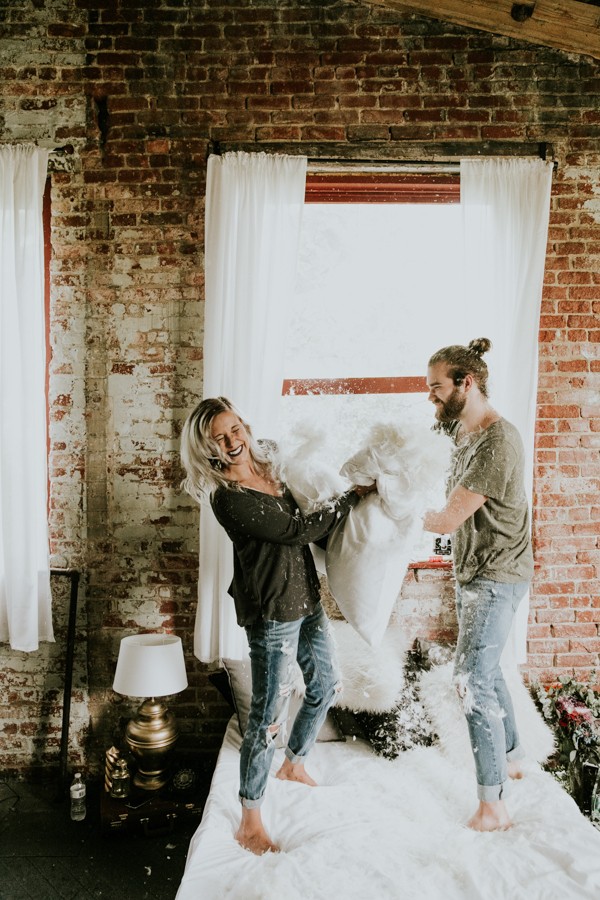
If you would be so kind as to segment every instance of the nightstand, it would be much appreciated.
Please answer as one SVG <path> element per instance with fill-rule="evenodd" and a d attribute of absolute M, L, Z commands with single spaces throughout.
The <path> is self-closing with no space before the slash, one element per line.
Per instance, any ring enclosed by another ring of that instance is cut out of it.
<path fill-rule="evenodd" d="M 103 833 L 139 831 L 148 836 L 153 836 L 171 833 L 181 821 L 195 820 L 199 823 L 203 810 L 205 798 L 204 783 L 193 763 L 179 756 L 174 762 L 171 777 L 164 787 L 156 791 L 145 791 L 133 786 L 127 799 L 113 798 L 104 789 L 101 793 L 100 804 L 101 826 Z"/>

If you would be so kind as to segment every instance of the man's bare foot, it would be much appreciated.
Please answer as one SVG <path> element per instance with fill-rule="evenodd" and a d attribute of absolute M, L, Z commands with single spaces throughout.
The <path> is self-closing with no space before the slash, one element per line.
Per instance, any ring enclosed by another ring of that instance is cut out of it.
<path fill-rule="evenodd" d="M 281 780 L 288 780 L 305 784 L 309 786 L 317 786 L 317 784 L 305 770 L 303 763 L 293 763 L 286 757 L 281 767 L 275 776 Z"/>
<path fill-rule="evenodd" d="M 508 830 L 512 825 L 503 800 L 496 801 L 480 801 L 479 808 L 466 825 L 473 830 L 483 832 L 499 830 Z"/>
<path fill-rule="evenodd" d="M 520 762 L 516 761 L 512 762 L 508 762 L 508 774 L 510 778 L 516 780 L 521 779 L 525 776 L 522 768 Z"/>
<path fill-rule="evenodd" d="M 259 808 L 250 808 L 242 807 L 242 820 L 239 828 L 234 837 L 242 847 L 257 855 L 262 855 L 267 852 L 279 852 L 280 848 L 271 841 L 263 825 Z"/>

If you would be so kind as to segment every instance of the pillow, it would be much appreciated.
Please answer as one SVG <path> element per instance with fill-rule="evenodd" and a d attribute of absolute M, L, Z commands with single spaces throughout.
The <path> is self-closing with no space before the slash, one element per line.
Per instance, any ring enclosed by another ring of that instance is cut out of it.
<path fill-rule="evenodd" d="M 251 700 L 251 666 L 249 658 L 241 660 L 227 659 L 222 662 L 227 675 L 240 730 L 242 737 L 246 732 Z M 276 741 L 276 747 L 286 746 L 286 742 L 281 738 L 290 734 L 293 723 L 302 703 L 304 692 L 304 685 L 300 668 L 296 664 L 296 675 L 293 693 L 290 699 L 285 729 L 281 730 Z M 345 737 L 336 722 L 332 714 L 329 711 L 317 737 L 317 742 L 345 741 Z"/>
<path fill-rule="evenodd" d="M 388 627 L 379 648 L 375 649 L 362 638 L 348 622 L 333 620 L 331 624 L 343 689 L 332 711 L 342 731 L 346 736 L 359 737 L 368 741 L 375 753 L 393 760 L 403 751 L 419 745 L 428 746 L 436 740 L 434 729 L 419 698 L 415 671 L 414 654 L 409 653 L 407 636 L 397 621 Z"/>
<path fill-rule="evenodd" d="M 342 465 L 341 474 L 354 484 L 377 484 L 377 492 L 367 496 L 336 524 L 329 537 L 326 554 L 326 569 L 330 590 L 345 618 L 370 645 L 378 647 L 385 634 L 415 547 L 423 531 L 421 517 L 425 509 L 435 504 L 432 494 L 449 463 L 451 442 L 446 435 L 432 435 L 430 427 L 415 427 L 415 422 L 408 424 L 379 423 L 371 428 L 366 445 Z"/>
<path fill-rule="evenodd" d="M 344 707 L 354 711 L 381 713 L 393 709 L 404 684 L 404 668 L 408 646 L 406 635 L 396 623 L 389 626 L 379 647 L 374 648 L 364 640 L 347 621 L 331 620 L 330 625 L 336 651 L 336 656 L 342 683 L 342 689 L 335 702 L 335 706 Z"/>
<path fill-rule="evenodd" d="M 390 627 L 388 655 L 394 660 L 404 656 L 404 668 L 399 678 L 397 670 L 393 679 L 393 688 L 396 693 L 390 706 L 391 691 L 387 698 L 385 709 L 373 710 L 371 700 L 363 697 L 349 700 L 360 709 L 334 708 L 339 726 L 346 736 L 360 737 L 369 742 L 375 753 L 388 759 L 394 759 L 402 752 L 417 746 L 428 746 L 437 741 L 436 733 L 419 696 L 419 681 L 423 667 L 430 667 L 434 660 L 429 656 L 425 659 L 424 648 L 416 645 L 409 651 L 401 652 L 400 647 L 405 645 L 398 625 Z M 342 667 L 347 670 L 352 664 L 352 655 L 342 656 Z M 371 666 L 369 673 L 372 680 L 377 676 L 377 667 Z M 335 628 L 342 632 L 348 631 L 337 623 Z M 364 673 L 365 663 L 363 654 L 362 667 Z M 381 700 L 382 695 L 375 691 Z M 356 639 L 351 638 L 350 645 Z M 373 693 L 373 687 L 367 693 Z"/>

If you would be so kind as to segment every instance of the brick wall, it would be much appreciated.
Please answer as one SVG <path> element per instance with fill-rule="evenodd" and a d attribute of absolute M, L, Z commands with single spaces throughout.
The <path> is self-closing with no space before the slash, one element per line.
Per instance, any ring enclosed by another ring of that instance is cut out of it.
<path fill-rule="evenodd" d="M 599 469 L 600 154 L 599 71 L 593 60 L 344 0 L 164 0 L 87 2 L 83 0 L 0 0 L 3 27 L 0 48 L 0 140 L 74 145 L 75 153 L 57 163 L 52 176 L 52 213 L 50 439 L 52 562 L 82 570 L 70 763 L 95 768 L 133 706 L 110 690 L 120 637 L 134 630 L 165 628 L 183 636 L 191 687 L 173 703 L 186 741 L 213 755 L 229 713 L 192 655 L 197 556 L 197 510 L 179 490 L 178 439 L 181 422 L 201 394 L 203 297 L 203 199 L 208 141 L 382 142 L 513 140 L 552 143 L 557 157 L 540 338 L 540 387 L 534 522 L 537 570 L 531 607 L 529 675 L 552 680 L 560 670 L 584 676 L 598 663 Z M 29 655 L 3 650 L 0 753 L 2 768 L 26 771 L 57 761 L 66 602 L 56 587 L 57 642 Z M 411 631 L 446 636 L 452 629 L 451 584 L 434 573 L 415 572 L 407 582 L 399 608 Z"/>

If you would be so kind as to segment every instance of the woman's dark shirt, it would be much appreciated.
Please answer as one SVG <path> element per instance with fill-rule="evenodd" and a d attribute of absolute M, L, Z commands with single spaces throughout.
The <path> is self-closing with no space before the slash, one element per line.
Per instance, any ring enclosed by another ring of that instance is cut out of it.
<path fill-rule="evenodd" d="M 238 623 L 243 627 L 260 620 L 293 621 L 312 613 L 320 599 L 319 581 L 309 544 L 327 535 L 339 519 L 348 513 L 358 501 L 358 495 L 352 490 L 305 517 L 301 514 L 290 491 L 285 486 L 282 496 L 274 496 L 248 488 L 242 489 L 219 487 L 211 498 L 211 505 L 218 521 L 223 526 L 234 545 L 234 577 L 228 593 L 234 598 Z"/>

